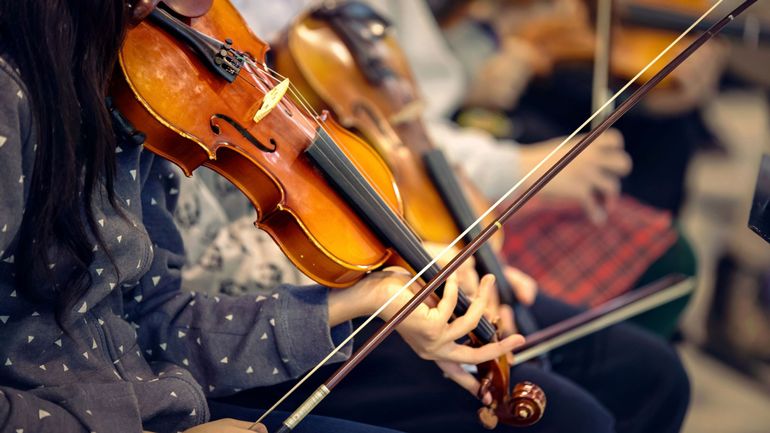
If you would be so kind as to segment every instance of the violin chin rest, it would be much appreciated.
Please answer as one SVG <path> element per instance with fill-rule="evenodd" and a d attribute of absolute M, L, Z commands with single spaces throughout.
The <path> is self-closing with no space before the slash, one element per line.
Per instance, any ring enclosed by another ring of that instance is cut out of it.
<path fill-rule="evenodd" d="M 128 3 L 130 10 L 130 20 L 133 26 L 142 21 L 149 16 L 156 7 L 160 0 L 133 0 Z"/>
<path fill-rule="evenodd" d="M 214 0 L 161 0 L 165 5 L 179 15 L 189 18 L 197 18 L 207 13 L 211 8 Z M 149 0 L 151 1 L 158 2 L 157 0 Z"/>
<path fill-rule="evenodd" d="M 210 10 L 214 0 L 132 0 L 128 2 L 130 10 L 130 21 L 132 25 L 136 25 L 149 16 L 158 5 L 159 3 L 163 3 L 172 11 L 182 17 L 189 18 L 196 18 L 202 16 Z"/>

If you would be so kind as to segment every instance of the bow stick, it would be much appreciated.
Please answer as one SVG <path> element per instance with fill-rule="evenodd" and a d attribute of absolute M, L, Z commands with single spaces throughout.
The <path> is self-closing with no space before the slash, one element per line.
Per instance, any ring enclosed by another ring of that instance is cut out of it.
<path fill-rule="evenodd" d="M 683 51 L 667 64 L 647 82 L 641 86 L 610 115 L 594 128 L 507 207 L 493 223 L 486 227 L 453 258 L 442 269 L 439 273 L 424 286 L 388 321 L 384 324 L 322 385 L 284 421 L 277 433 L 288 433 L 312 411 L 334 388 L 354 368 L 375 348 L 416 308 L 432 293 L 445 282 L 448 277 L 487 240 L 502 228 L 502 224 L 512 216 L 600 135 L 608 129 L 621 117 L 639 102 L 641 98 L 707 41 L 714 37 L 724 27 L 757 1 L 745 0 L 732 11 L 713 25 L 695 40 Z"/>

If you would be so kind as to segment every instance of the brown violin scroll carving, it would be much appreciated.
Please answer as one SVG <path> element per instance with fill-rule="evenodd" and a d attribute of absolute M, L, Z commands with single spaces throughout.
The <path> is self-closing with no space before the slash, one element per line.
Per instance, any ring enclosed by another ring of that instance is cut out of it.
<path fill-rule="evenodd" d="M 501 422 L 507 425 L 518 427 L 524 427 L 532 425 L 538 422 L 545 412 L 547 400 L 545 393 L 538 385 L 528 381 L 516 383 L 511 391 L 510 372 L 510 366 L 507 356 L 502 356 L 496 360 L 478 365 L 480 386 L 477 396 L 481 401 L 486 393 L 490 393 L 492 397 L 492 403 L 479 409 L 477 412 L 480 423 L 487 429 L 493 429 Z"/>
<path fill-rule="evenodd" d="M 530 382 L 521 382 L 516 384 L 514 389 L 504 402 L 505 409 L 500 412 L 506 417 L 502 420 L 507 424 L 519 426 L 528 426 L 533 424 L 540 420 L 544 413 L 546 405 L 546 397 L 544 391 L 537 385 Z"/>

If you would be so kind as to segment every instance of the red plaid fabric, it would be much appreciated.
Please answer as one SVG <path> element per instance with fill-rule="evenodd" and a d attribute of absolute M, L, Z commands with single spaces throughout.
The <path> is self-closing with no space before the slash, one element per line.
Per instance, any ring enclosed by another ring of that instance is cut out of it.
<path fill-rule="evenodd" d="M 544 293 L 572 304 L 592 306 L 599 304 L 631 289 L 631 285 L 677 240 L 677 233 L 671 224 L 671 217 L 668 213 L 651 208 L 627 197 L 622 197 L 610 211 L 607 222 L 601 226 L 594 225 L 585 216 L 581 207 L 573 205 L 565 205 L 547 201 L 534 201 L 529 203 L 505 225 L 505 236 L 503 254 L 509 264 L 518 268 L 535 278 Z"/>

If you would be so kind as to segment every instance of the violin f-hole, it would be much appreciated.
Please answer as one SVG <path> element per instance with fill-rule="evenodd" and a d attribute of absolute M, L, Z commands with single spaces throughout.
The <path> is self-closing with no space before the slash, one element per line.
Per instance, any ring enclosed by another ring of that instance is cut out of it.
<path fill-rule="evenodd" d="M 221 127 L 218 123 L 218 119 L 224 120 L 234 128 L 255 147 L 265 152 L 271 153 L 276 151 L 277 147 L 277 143 L 274 139 L 270 139 L 270 146 L 265 145 L 255 137 L 245 128 L 239 123 L 230 117 L 224 114 L 217 113 L 212 115 L 210 118 L 210 127 L 213 132 L 218 135 L 221 134 Z"/>

